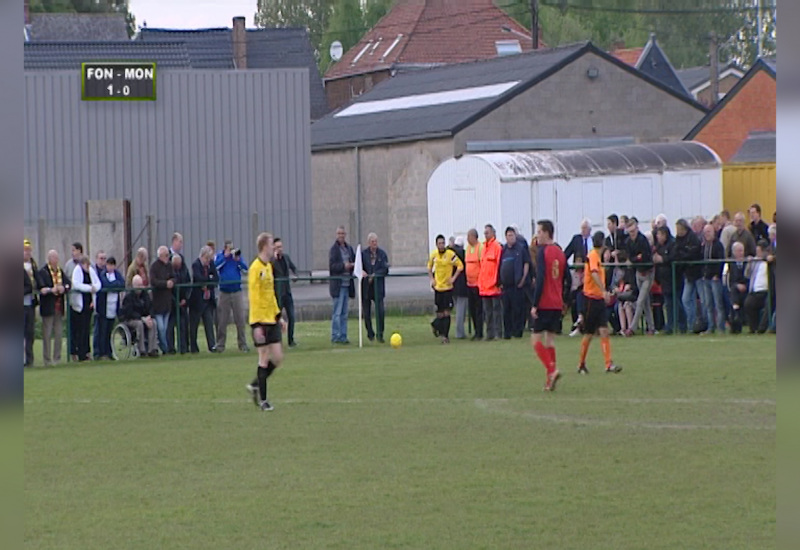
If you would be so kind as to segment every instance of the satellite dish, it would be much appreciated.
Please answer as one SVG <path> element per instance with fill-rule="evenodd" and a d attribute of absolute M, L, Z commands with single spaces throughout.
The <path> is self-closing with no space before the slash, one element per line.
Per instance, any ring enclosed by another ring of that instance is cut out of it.
<path fill-rule="evenodd" d="M 343 47 L 341 42 L 337 40 L 332 43 L 329 50 L 330 56 L 333 61 L 339 61 L 343 54 Z"/>

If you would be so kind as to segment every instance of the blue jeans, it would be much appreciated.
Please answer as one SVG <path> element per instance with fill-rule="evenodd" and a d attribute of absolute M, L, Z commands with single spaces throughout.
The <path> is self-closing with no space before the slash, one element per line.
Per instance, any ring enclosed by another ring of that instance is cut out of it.
<path fill-rule="evenodd" d="M 685 312 L 687 328 L 689 332 L 693 332 L 696 319 L 696 281 L 685 280 L 681 300 L 684 311 Z"/>
<path fill-rule="evenodd" d="M 349 300 L 349 284 L 343 284 L 337 297 L 333 299 L 333 309 L 331 333 L 331 342 L 342 342 L 347 341 L 347 324 Z"/>
<path fill-rule="evenodd" d="M 724 333 L 725 329 L 725 320 L 726 320 L 722 286 L 721 280 L 709 280 L 705 279 L 701 287 L 703 294 L 702 302 L 706 317 L 708 330 L 713 332 L 715 324 L 719 331 Z"/>
<path fill-rule="evenodd" d="M 167 335 L 167 330 L 169 323 L 170 313 L 166 313 L 162 314 L 158 314 L 152 315 L 156 323 L 157 332 L 160 350 L 165 354 L 168 352 Z"/>

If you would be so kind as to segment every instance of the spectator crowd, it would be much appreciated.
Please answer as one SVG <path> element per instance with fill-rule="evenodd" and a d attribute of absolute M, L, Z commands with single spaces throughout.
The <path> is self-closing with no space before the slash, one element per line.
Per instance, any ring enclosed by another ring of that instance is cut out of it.
<path fill-rule="evenodd" d="M 74 362 L 113 358 L 111 334 L 117 324 L 124 324 L 135 338 L 140 357 L 199 352 L 198 333 L 202 322 L 208 352 L 221 353 L 227 348 L 227 326 L 235 324 L 238 350 L 249 352 L 246 336 L 246 306 L 241 285 L 249 267 L 229 240 L 219 252 L 210 240 L 188 264 L 183 253 L 183 235 L 174 232 L 170 247 L 160 245 L 152 262 L 147 248 L 138 248 L 123 277 L 115 258 L 100 250 L 91 261 L 78 241 L 72 245 L 69 259 L 62 267 L 59 252 L 51 249 L 41 269 L 32 256 L 32 242 L 24 240 L 24 366 L 33 366 L 36 309 L 41 319 L 42 356 L 46 366 L 60 363 L 65 322 L 69 325 L 69 354 Z M 672 226 L 663 214 L 656 217 L 645 231 L 635 216 L 607 216 L 607 234 L 601 253 L 610 300 L 606 302 L 612 332 L 623 336 L 682 333 L 707 334 L 776 331 L 776 294 L 777 228 L 775 214 L 770 225 L 762 219 L 761 207 L 754 203 L 746 214 L 723 211 L 709 220 L 702 217 L 675 220 Z M 473 328 L 472 340 L 519 339 L 531 325 L 531 301 L 535 291 L 538 244 L 534 235 L 529 244 L 516 226 L 506 227 L 502 245 L 492 224 L 484 226 L 482 241 L 476 228 L 468 231 L 466 239 L 437 237 L 437 248 L 428 255 L 427 272 L 435 293 L 436 317 L 431 324 L 433 333 L 446 344 L 450 338 L 451 311 L 455 310 L 455 338 L 467 339 L 466 322 Z M 386 279 L 390 265 L 386 252 L 378 246 L 378 236 L 371 232 L 360 259 L 347 241 L 345 227 L 339 227 L 329 254 L 329 289 L 333 304 L 331 342 L 347 345 L 348 302 L 356 293 L 355 268 L 361 269 L 362 298 L 368 339 L 384 342 Z M 571 337 L 582 332 L 584 315 L 583 264 L 592 248 L 592 222 L 586 218 L 563 250 L 570 267 L 564 280 L 564 315 L 572 319 Z M 298 270 L 276 237 L 273 263 L 278 301 L 288 324 L 288 346 L 295 347 L 295 318 L 291 284 Z"/>
<path fill-rule="evenodd" d="M 206 242 L 196 258 L 188 263 L 183 253 L 183 235 L 174 232 L 170 246 L 158 246 L 155 260 L 151 262 L 147 248 L 138 248 L 123 277 L 114 257 L 109 256 L 102 250 L 97 251 L 93 263 L 80 242 L 73 243 L 68 261 L 61 266 L 59 251 L 49 250 L 45 266 L 39 268 L 32 256 L 32 242 L 24 240 L 24 366 L 33 366 L 36 308 L 41 319 L 42 354 L 44 366 L 60 364 L 65 324 L 69 326 L 69 354 L 72 361 L 114 359 L 111 336 L 116 324 L 124 324 L 135 339 L 139 357 L 156 357 L 169 354 L 199 353 L 198 332 L 202 323 L 209 352 L 220 353 L 226 350 L 228 326 L 233 322 L 236 328 L 238 349 L 249 352 L 246 336 L 247 308 L 242 290 L 242 281 L 249 267 L 242 259 L 242 253 L 228 240 L 218 253 L 213 241 Z M 280 248 L 273 261 L 275 271 L 286 277 L 296 273 L 296 266 L 285 252 Z M 284 300 L 290 324 L 289 344 L 293 347 L 294 312 L 292 304 L 290 282 L 281 282 L 280 295 Z"/>
<path fill-rule="evenodd" d="M 760 205 L 754 203 L 749 209 L 749 225 L 742 211 L 732 216 L 726 209 L 709 220 L 702 217 L 675 220 L 672 230 L 666 216 L 659 214 L 645 232 L 636 217 L 609 215 L 606 220 L 607 234 L 601 251 L 609 300 L 607 306 L 612 332 L 617 335 L 691 333 L 703 335 L 741 332 L 745 326 L 751 333 L 776 332 L 775 270 L 777 255 L 777 228 L 775 214 L 770 226 L 763 219 Z M 464 324 L 467 317 L 474 328 L 472 340 L 521 338 L 525 325 L 532 326 L 529 311 L 537 282 L 535 277 L 538 246 L 534 237 L 529 245 L 516 226 L 505 228 L 505 244 L 498 243 L 494 226 L 486 224 L 482 243 L 475 228 L 468 231 L 466 244 L 461 238 L 451 239 L 448 247 L 444 248 L 442 235 L 437 237 L 437 247 L 428 263 L 428 271 L 433 273 L 438 258 L 451 262 L 446 272 L 453 277 L 452 284 L 442 276 L 437 287 L 437 317 L 442 315 L 440 292 L 452 292 L 453 300 L 444 299 L 444 304 L 456 307 L 456 339 L 465 338 Z M 584 315 L 583 264 L 592 248 L 592 222 L 586 218 L 563 252 L 571 265 L 564 282 L 565 315 L 572 316 L 572 336 L 582 333 Z M 449 335 L 433 330 L 446 344 Z M 448 260 L 444 254 L 451 249 L 456 259 Z"/>

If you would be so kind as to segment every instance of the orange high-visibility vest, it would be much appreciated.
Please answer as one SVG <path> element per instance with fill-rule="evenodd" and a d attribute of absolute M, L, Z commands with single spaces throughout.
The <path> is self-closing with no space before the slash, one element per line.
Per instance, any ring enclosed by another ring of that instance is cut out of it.
<path fill-rule="evenodd" d="M 497 296 L 501 295 L 501 290 L 497 285 L 499 267 L 502 251 L 502 246 L 493 238 L 486 241 L 483 252 L 483 256 L 480 263 L 479 282 L 479 292 L 480 296 Z"/>
<path fill-rule="evenodd" d="M 479 242 L 474 246 L 467 245 L 465 252 L 465 269 L 467 286 L 472 287 L 479 287 L 480 266 L 480 262 L 482 258 L 483 248 L 483 244 Z"/>

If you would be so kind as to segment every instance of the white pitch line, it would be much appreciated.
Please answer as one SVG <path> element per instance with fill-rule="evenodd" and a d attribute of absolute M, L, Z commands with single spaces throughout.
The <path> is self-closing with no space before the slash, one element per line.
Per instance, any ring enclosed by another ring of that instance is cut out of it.
<path fill-rule="evenodd" d="M 776 406 L 775 399 L 741 399 L 687 398 L 603 398 L 597 397 L 577 398 L 555 397 L 488 398 L 481 399 L 471 398 L 381 398 L 319 399 L 295 398 L 275 399 L 275 403 L 296 404 L 363 404 L 412 403 L 453 403 L 476 402 L 505 404 L 513 402 L 555 402 L 653 404 L 719 404 Z M 96 399 L 79 398 L 67 399 L 25 399 L 24 404 L 57 403 L 55 404 L 107 404 L 120 403 L 159 404 L 200 404 L 204 403 L 219 404 L 239 404 L 250 400 L 243 397 L 239 399 L 176 399 L 172 398 Z"/>
<path fill-rule="evenodd" d="M 475 406 L 485 412 L 541 421 L 610 427 L 618 427 L 622 426 L 636 428 L 667 430 L 714 430 L 737 429 L 752 430 L 775 431 L 775 426 L 758 426 L 711 424 L 681 424 L 667 423 L 635 422 L 616 420 L 608 420 L 585 418 L 585 417 L 537 413 L 530 411 L 515 411 L 496 407 L 492 405 L 496 400 L 492 402 L 487 400 L 475 399 Z"/>

